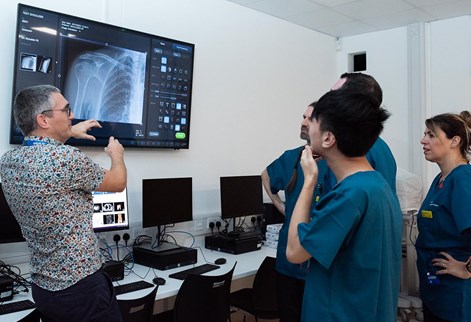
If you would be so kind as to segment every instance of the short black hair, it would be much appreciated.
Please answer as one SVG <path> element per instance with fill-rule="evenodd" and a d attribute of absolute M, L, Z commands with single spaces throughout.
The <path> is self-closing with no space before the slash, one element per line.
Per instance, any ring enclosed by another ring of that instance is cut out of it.
<path fill-rule="evenodd" d="M 367 74 L 359 73 L 345 73 L 340 76 L 340 78 L 346 78 L 345 83 L 337 90 L 354 90 L 359 92 L 363 92 L 363 93 L 372 95 L 375 100 L 377 105 L 380 106 L 382 103 L 383 96 L 381 87 L 375 79 L 371 76 Z"/>
<path fill-rule="evenodd" d="M 340 152 L 349 157 L 353 157 L 364 156 L 369 150 L 377 139 L 384 128 L 383 123 L 387 120 L 390 115 L 387 111 L 379 106 L 377 100 L 373 95 L 354 89 L 344 89 L 342 86 L 342 90 L 336 90 L 328 92 L 321 97 L 318 101 L 312 115 L 320 124 L 320 130 L 323 132 L 327 131 L 332 132 L 335 136 L 338 148 Z"/>

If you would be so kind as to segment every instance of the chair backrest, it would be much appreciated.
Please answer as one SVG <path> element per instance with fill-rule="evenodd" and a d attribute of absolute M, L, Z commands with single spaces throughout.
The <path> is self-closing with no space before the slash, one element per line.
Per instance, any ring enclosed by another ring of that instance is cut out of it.
<path fill-rule="evenodd" d="M 229 302 L 232 277 L 236 265 L 228 272 L 222 275 L 215 276 L 195 275 L 189 275 L 184 281 L 177 295 L 174 306 L 174 322 L 226 322 L 230 315 L 230 307 Z"/>
<path fill-rule="evenodd" d="M 127 300 L 118 300 L 118 302 L 122 317 L 124 322 L 151 322 L 153 313 L 154 306 L 158 285 L 149 294 L 143 297 L 137 299 Z"/>
<path fill-rule="evenodd" d="M 17 321 L 18 322 L 40 322 L 41 320 L 41 316 L 38 310 L 36 309 L 33 310 L 33 311 L 23 318 Z"/>
<path fill-rule="evenodd" d="M 272 257 L 267 256 L 262 263 L 259 268 L 254 279 L 253 286 L 253 301 L 254 309 L 257 311 L 273 312 L 278 310 L 277 301 L 277 293 L 276 278 L 277 274 L 276 272 L 275 265 L 276 259 Z"/>

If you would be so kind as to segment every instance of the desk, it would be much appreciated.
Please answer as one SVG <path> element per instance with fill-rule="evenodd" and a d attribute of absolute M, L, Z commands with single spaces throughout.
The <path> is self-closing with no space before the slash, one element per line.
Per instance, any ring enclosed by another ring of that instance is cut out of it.
<path fill-rule="evenodd" d="M 233 276 L 233 282 L 239 280 L 249 277 L 254 276 L 263 260 L 267 256 L 276 257 L 276 250 L 263 245 L 260 250 L 236 255 L 205 249 L 202 241 L 198 241 L 196 246 L 198 247 L 198 262 L 194 265 L 200 265 L 208 262 L 213 263 L 218 258 L 223 257 L 227 260 L 226 264 L 220 266 L 220 268 L 207 273 L 204 275 L 220 275 L 227 272 L 237 263 Z M 163 271 L 135 264 L 131 273 L 124 271 L 128 275 L 122 280 L 114 283 L 116 286 L 118 283 L 123 284 L 143 279 L 151 283 L 153 278 L 156 276 L 162 277 L 166 280 L 166 284 L 160 286 L 157 292 L 156 301 L 162 304 L 163 310 L 170 309 L 169 304 L 166 300 L 176 296 L 183 281 L 175 279 L 169 277 L 170 274 L 192 267 L 192 264 L 178 268 Z M 33 310 L 28 310 L 5 315 L 0 315 L 0 322 L 7 322 L 16 321 L 24 317 Z M 149 293 L 151 288 L 130 293 L 120 294 L 117 299 L 130 299 L 142 297 Z M 31 292 L 15 295 L 14 301 L 26 299 L 32 300 Z"/>

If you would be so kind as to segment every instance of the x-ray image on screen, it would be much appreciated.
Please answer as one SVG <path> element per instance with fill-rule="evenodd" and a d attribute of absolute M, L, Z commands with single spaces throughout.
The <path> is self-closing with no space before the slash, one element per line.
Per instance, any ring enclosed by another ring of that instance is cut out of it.
<path fill-rule="evenodd" d="M 35 72 L 36 70 L 37 56 L 33 54 L 23 53 L 21 53 L 21 60 L 20 69 L 24 70 L 29 71 Z"/>
<path fill-rule="evenodd" d="M 86 43 L 80 41 L 81 47 L 68 48 L 75 57 L 65 74 L 64 92 L 77 119 L 96 119 L 100 121 L 111 122 L 141 124 L 143 119 L 144 89 L 146 61 L 146 54 L 144 53 L 122 48 L 109 46 L 77 53 L 72 51 L 78 48 L 87 48 Z M 69 39 L 65 44 L 78 41 Z"/>
<path fill-rule="evenodd" d="M 69 103 L 74 116 L 73 125 L 87 119 L 99 120 L 101 127 L 90 129 L 89 134 L 95 137 L 94 141 L 71 138 L 66 143 L 75 146 L 108 146 L 110 135 L 117 139 L 124 147 L 144 148 L 189 149 L 189 142 L 192 102 L 193 70 L 195 51 L 195 45 L 190 43 L 109 24 L 23 4 L 18 4 L 13 89 L 13 99 L 18 92 L 27 87 L 42 84 L 49 84 L 58 88 Z M 10 119 L 10 144 L 22 144 L 24 137 L 15 121 L 12 111 Z M 103 212 L 102 204 L 96 206 L 95 212 Z M 98 216 L 99 220 L 103 220 L 103 216 Z M 122 212 L 118 209 L 114 212 Z"/>

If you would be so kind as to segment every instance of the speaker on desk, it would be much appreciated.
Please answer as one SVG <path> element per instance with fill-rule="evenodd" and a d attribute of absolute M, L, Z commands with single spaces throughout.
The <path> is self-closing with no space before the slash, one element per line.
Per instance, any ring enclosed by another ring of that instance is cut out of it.
<path fill-rule="evenodd" d="M 110 260 L 102 264 L 102 270 L 109 275 L 112 281 L 116 281 L 125 279 L 124 278 L 124 265 L 122 262 L 111 260 Z"/>
<path fill-rule="evenodd" d="M 270 224 L 283 223 L 284 221 L 284 215 L 280 213 L 280 211 L 271 203 L 264 203 L 263 206 L 263 216 L 261 228 L 263 235 L 265 235 L 266 231 L 266 226 Z"/>

